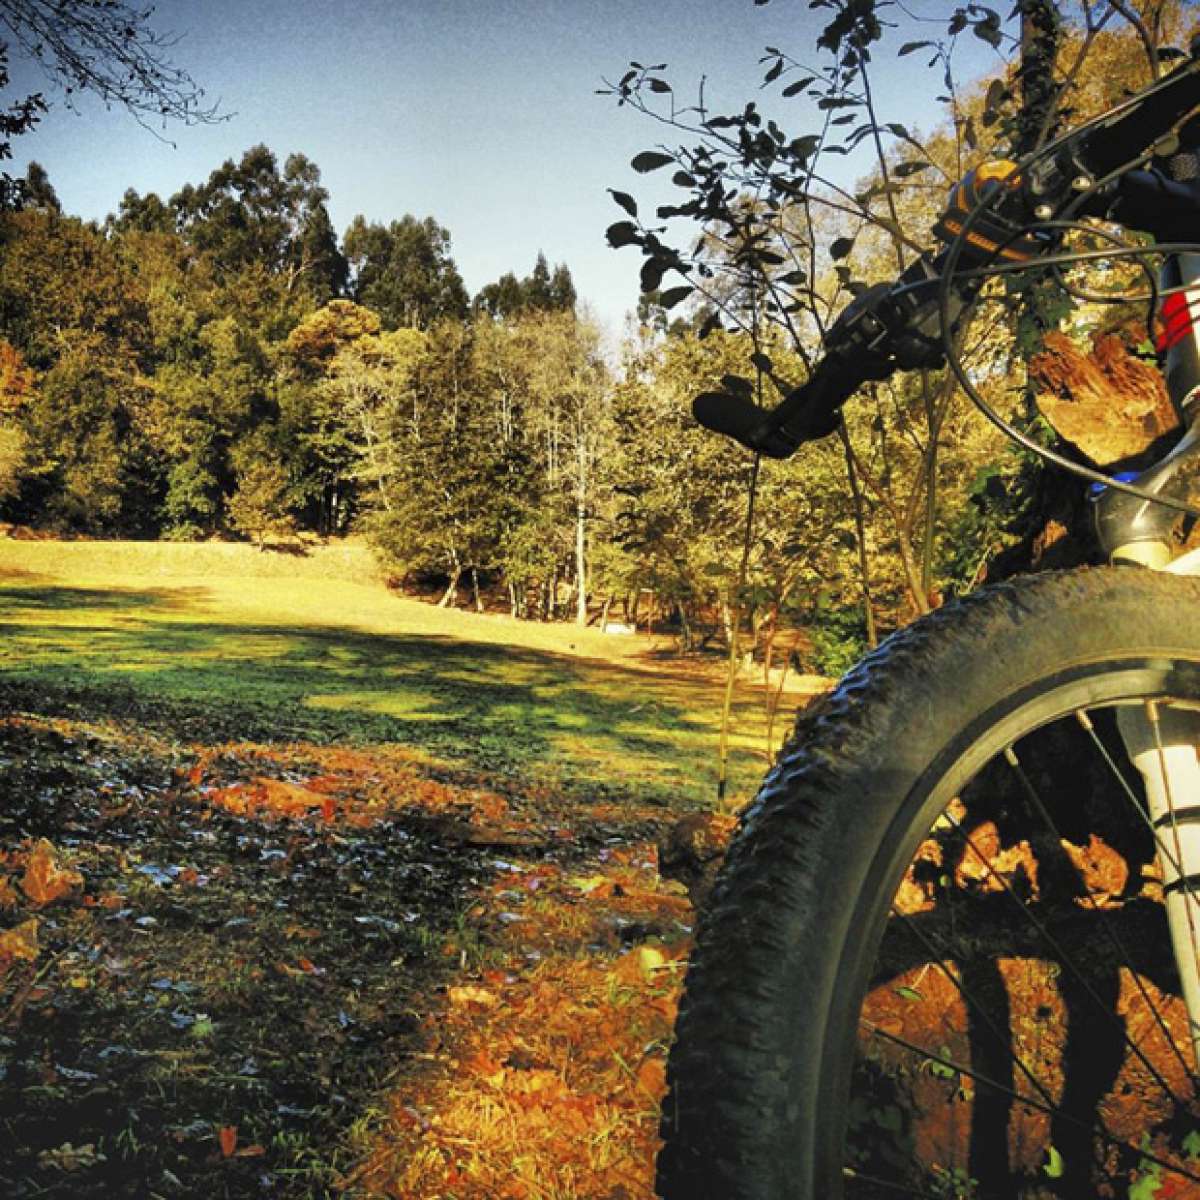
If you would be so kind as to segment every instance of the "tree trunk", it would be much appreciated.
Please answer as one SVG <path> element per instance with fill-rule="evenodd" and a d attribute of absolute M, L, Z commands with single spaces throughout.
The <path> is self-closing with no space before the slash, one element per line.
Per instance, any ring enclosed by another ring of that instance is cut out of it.
<path fill-rule="evenodd" d="M 462 568 L 456 561 L 451 572 L 450 579 L 445 592 L 438 603 L 439 608 L 451 607 L 456 599 L 458 583 L 461 577 Z"/>
<path fill-rule="evenodd" d="M 577 589 L 577 601 L 576 624 L 583 626 L 587 624 L 586 554 L 586 521 L 584 505 L 581 500 L 577 505 L 576 518 L 576 533 L 575 546 Z"/>
<path fill-rule="evenodd" d="M 576 448 L 577 479 L 576 484 L 576 527 L 575 550 L 577 585 L 578 589 L 576 623 L 583 627 L 587 622 L 586 524 L 586 509 L 588 469 L 586 440 L 582 432 L 578 430 Z"/>
<path fill-rule="evenodd" d="M 473 566 L 471 569 L 471 578 L 473 595 L 476 612 L 480 613 L 484 613 L 484 607 L 481 595 L 477 569 Z"/>
<path fill-rule="evenodd" d="M 852 508 L 856 533 L 858 567 L 868 647 L 874 648 L 879 642 L 872 601 L 869 566 L 866 542 L 865 502 L 859 482 L 849 438 L 844 423 L 839 423 L 838 432 L 843 448 L 852 501 Z"/>

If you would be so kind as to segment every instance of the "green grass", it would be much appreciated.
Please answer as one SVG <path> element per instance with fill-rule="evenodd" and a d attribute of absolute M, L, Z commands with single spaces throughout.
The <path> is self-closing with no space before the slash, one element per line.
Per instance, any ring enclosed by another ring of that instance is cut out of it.
<path fill-rule="evenodd" d="M 165 574 L 154 547 L 126 546 L 122 555 L 106 545 L 102 556 L 88 544 L 7 545 L 0 554 L 0 684 L 12 704 L 158 723 L 205 740 L 400 742 L 484 771 L 595 798 L 623 796 L 688 806 L 707 803 L 714 794 L 721 682 L 648 660 L 645 642 L 566 627 L 552 627 L 442 610 L 392 596 L 380 586 L 318 578 L 252 578 L 253 550 L 240 561 L 224 546 L 207 571 L 202 556 L 188 558 L 187 574 Z M 731 762 L 732 792 L 747 797 L 764 771 L 762 696 L 750 693 L 739 702 Z"/>

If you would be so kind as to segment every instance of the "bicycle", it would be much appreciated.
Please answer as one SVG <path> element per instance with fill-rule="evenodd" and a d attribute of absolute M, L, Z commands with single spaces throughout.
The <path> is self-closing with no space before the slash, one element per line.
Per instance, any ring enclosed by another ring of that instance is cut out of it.
<path fill-rule="evenodd" d="M 746 811 L 698 930 L 669 1064 L 657 1185 L 668 1200 L 824 1200 L 828 1197 L 1200 1196 L 1200 763 L 1200 549 L 1177 557 L 1176 523 L 1199 516 L 1186 492 L 1200 452 L 1200 347 L 1189 303 L 1199 304 L 1200 260 L 1178 234 L 1197 223 L 1200 190 L 1149 165 L 1151 154 L 1200 175 L 1200 160 L 1168 144 L 1200 102 L 1200 60 L 1192 59 L 1159 83 L 1017 163 L 987 164 L 959 183 L 935 232 L 946 247 L 854 300 L 825 337 L 824 355 L 808 381 L 770 412 L 733 393 L 708 393 L 693 405 L 701 423 L 773 458 L 836 429 L 841 405 L 864 381 L 946 361 L 972 399 L 1011 436 L 1093 482 L 1096 531 L 1109 565 L 1007 581 L 956 600 L 891 636 L 806 714 Z M 953 334 L 994 275 L 1126 254 L 1104 232 L 1098 251 L 1064 252 L 1063 239 L 1090 213 L 1157 234 L 1166 262 L 1147 299 L 1166 306 L 1165 378 L 1185 431 L 1171 453 L 1133 478 L 1110 479 L 1040 448 L 988 408 L 956 354 Z"/>

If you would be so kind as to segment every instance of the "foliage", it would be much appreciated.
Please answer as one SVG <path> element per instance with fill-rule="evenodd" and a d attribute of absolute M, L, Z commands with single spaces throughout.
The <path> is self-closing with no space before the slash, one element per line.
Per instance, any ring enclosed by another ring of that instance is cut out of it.
<path fill-rule="evenodd" d="M 237 475 L 236 489 L 228 501 L 229 519 L 235 529 L 254 540 L 261 550 L 265 548 L 268 538 L 290 535 L 297 525 L 290 509 L 289 483 L 286 471 L 281 465 L 260 457 L 253 457 Z"/>
<path fill-rule="evenodd" d="M 506 273 L 498 280 L 482 288 L 473 301 L 473 309 L 495 318 L 510 318 L 530 312 L 574 311 L 577 295 L 569 270 L 564 263 L 557 265 L 552 274 L 544 255 L 539 253 L 532 273 L 520 281 L 511 273 Z"/>
<path fill-rule="evenodd" d="M 63 95 L 69 108 L 80 94 L 94 94 L 108 107 L 122 107 L 147 128 L 178 121 L 188 124 L 213 122 L 222 118 L 186 70 L 171 60 L 175 39 L 153 29 L 153 7 L 126 0 L 84 0 L 68 6 L 51 0 L 4 0 L 0 5 L 0 26 L 9 36 L 0 40 L 0 94 L 9 84 L 9 55 L 12 44 L 38 64 L 51 86 Z M 0 109 L 0 160 L 11 157 L 11 140 L 30 131 L 49 109 L 44 93 L 35 92 Z M 18 182 L 0 173 L 0 210 L 46 199 L 39 194 L 36 174 Z"/>
<path fill-rule="evenodd" d="M 463 319 L 469 306 L 466 290 L 450 255 L 450 234 L 431 217 L 420 220 L 408 215 L 385 226 L 356 217 L 345 234 L 345 253 L 350 267 L 350 295 L 355 301 L 377 311 L 385 328 L 425 328 L 442 319 Z"/>

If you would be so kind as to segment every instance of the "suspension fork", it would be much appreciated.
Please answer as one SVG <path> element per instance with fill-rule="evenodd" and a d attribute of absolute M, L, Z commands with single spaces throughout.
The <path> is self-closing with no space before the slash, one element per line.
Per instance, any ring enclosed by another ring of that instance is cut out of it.
<path fill-rule="evenodd" d="M 1200 714 L 1151 700 L 1140 706 L 1118 709 L 1118 728 L 1130 758 L 1142 778 L 1162 876 L 1167 919 L 1197 1063 L 1200 1063 L 1200 899 L 1195 892 L 1200 886 L 1200 759 L 1196 756 L 1200 738 Z"/>
<path fill-rule="evenodd" d="M 1154 700 L 1118 710 L 1118 727 L 1129 758 L 1142 778 L 1164 887 L 1164 903 L 1196 1060 L 1200 1066 L 1200 760 L 1200 713 Z M 1110 490 L 1093 495 L 1096 537 L 1111 561 L 1177 574 L 1200 575 L 1200 549 L 1176 558 L 1173 531 L 1180 514 L 1162 505 Z M 1169 389 L 1187 431 L 1167 456 L 1130 480 L 1147 491 L 1183 499 L 1188 496 L 1200 465 L 1200 403 L 1196 403 L 1200 376 L 1200 354 L 1193 354 L 1198 370 L 1168 375 Z M 1200 279 L 1200 260 L 1185 265 Z M 1180 349 L 1181 343 L 1168 352 L 1168 365 Z M 1182 293 L 1189 306 L 1197 292 Z M 1189 321 L 1188 344 L 1193 340 Z"/>

